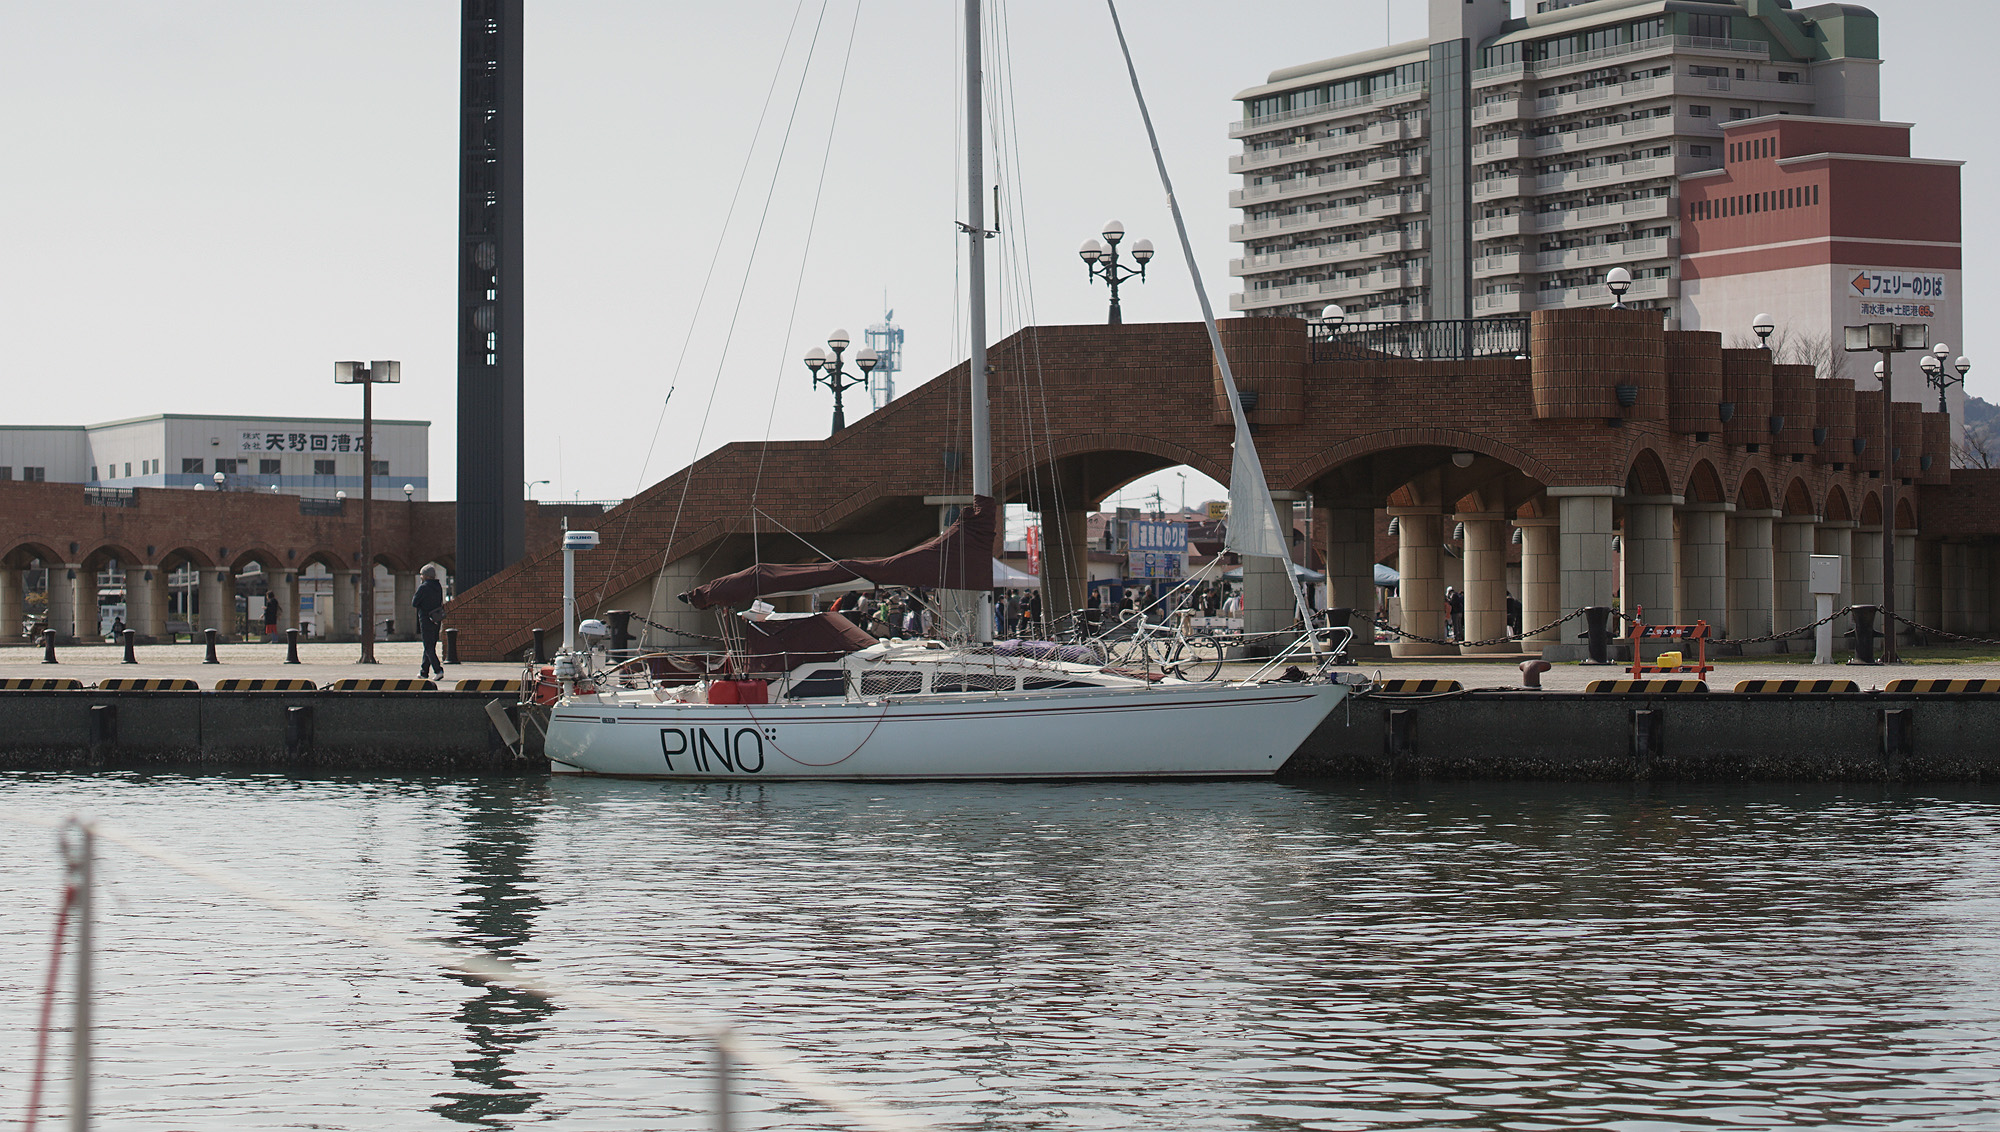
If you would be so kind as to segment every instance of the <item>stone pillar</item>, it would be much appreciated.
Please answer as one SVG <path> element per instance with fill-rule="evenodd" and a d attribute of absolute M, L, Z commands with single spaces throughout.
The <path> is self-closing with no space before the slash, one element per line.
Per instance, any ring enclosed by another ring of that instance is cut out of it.
<path fill-rule="evenodd" d="M 1772 523 L 1781 513 L 1774 510 L 1739 510 L 1730 524 L 1728 591 L 1728 636 L 1740 639 L 1765 636 L 1773 631 L 1773 586 Z M 1754 646 L 1752 652 L 1776 651 L 1771 644 Z"/>
<path fill-rule="evenodd" d="M 1365 625 L 1372 621 L 1378 598 L 1378 590 L 1374 583 L 1375 549 L 1375 512 L 1373 508 L 1351 507 L 1327 507 L 1318 509 L 1317 522 L 1322 533 L 1322 554 L 1326 562 L 1327 584 L 1327 608 L 1346 607 L 1354 609 L 1357 624 Z M 1358 630 L 1357 640 L 1369 639 Z"/>
<path fill-rule="evenodd" d="M 1987 590 L 1985 580 L 1988 560 L 1985 547 L 1973 544 L 1948 543 L 1943 546 L 1945 622 L 1941 627 L 1949 631 L 1966 635 L 1986 636 L 1989 632 Z"/>
<path fill-rule="evenodd" d="M 1834 521 L 1819 524 L 1814 537 L 1814 554 L 1832 556 L 1840 558 L 1841 588 L 1835 599 L 1835 609 L 1842 609 L 1854 604 L 1854 531 L 1857 525 L 1851 521 Z M 1837 632 L 1845 632 L 1846 626 L 1837 622 Z"/>
<path fill-rule="evenodd" d="M 78 565 L 72 569 L 74 594 L 73 605 L 75 620 L 72 637 L 79 642 L 101 643 L 103 639 L 97 570 L 84 565 Z"/>
<path fill-rule="evenodd" d="M 1856 525 L 1852 537 L 1852 583 L 1850 592 L 1854 604 L 1879 605 L 1882 601 L 1882 528 L 1878 526 L 1866 526 Z M 1878 620 L 1878 631 L 1883 629 Z"/>
<path fill-rule="evenodd" d="M 634 646 L 648 650 L 701 651 L 705 644 L 698 638 L 716 633 L 713 616 L 709 611 L 697 609 L 679 600 L 679 596 L 708 580 L 700 573 L 700 560 L 690 557 L 669 562 L 654 577 L 648 596 L 639 597 L 630 607 L 642 612 L 649 607 L 648 619 L 678 632 L 669 632 L 635 620 L 632 625 Z"/>
<path fill-rule="evenodd" d="M 1398 565 L 1401 614 L 1400 626 L 1410 632 L 1440 640 L 1445 637 L 1444 584 L 1441 568 L 1442 514 L 1437 507 L 1390 507 L 1389 514 L 1397 520 L 1399 543 Z M 1449 656 L 1449 648 L 1401 639 L 1392 644 L 1392 656 Z"/>
<path fill-rule="evenodd" d="M 1559 521 L 1554 518 L 1522 518 L 1514 521 L 1522 534 L 1522 553 L 1521 560 L 1522 590 L 1520 596 L 1523 606 L 1522 625 L 1523 631 L 1531 631 L 1570 612 L 1562 607 L 1559 548 Z M 1522 643 L 1531 652 L 1536 644 L 1559 644 L 1563 636 L 1563 627 L 1546 630 Z"/>
<path fill-rule="evenodd" d="M 394 632 L 397 639 L 414 641 L 418 636 L 418 626 L 415 609 L 411 605 L 419 580 L 416 572 L 397 572 L 392 575 Z"/>
<path fill-rule="evenodd" d="M 1681 536 L 1679 555 L 1681 578 L 1679 616 L 1686 625 L 1706 620 L 1713 638 L 1727 635 L 1729 558 L 1728 553 L 1728 521 L 1735 505 L 1724 503 L 1685 504 L 1680 508 Z"/>
<path fill-rule="evenodd" d="M 25 594 L 23 572 L 20 568 L 9 566 L 0 566 L 0 643 L 16 643 L 22 640 L 23 607 Z"/>
<path fill-rule="evenodd" d="M 267 572 L 268 584 L 268 594 L 278 602 L 278 615 L 276 627 L 279 638 L 283 639 L 286 630 L 297 627 L 299 623 L 298 616 L 298 575 L 295 569 L 276 569 Z"/>
<path fill-rule="evenodd" d="M 169 591 L 167 573 L 157 564 L 127 566 L 126 571 L 127 625 L 139 637 L 162 641 L 165 637 L 168 617 Z"/>
<path fill-rule="evenodd" d="M 1630 614 L 1643 606 L 1645 621 L 1654 624 L 1678 624 L 1674 580 L 1676 562 L 1674 507 L 1684 503 L 1684 497 L 1667 495 L 1649 496 L 1635 495 L 1625 497 L 1624 508 L 1622 608 Z"/>
<path fill-rule="evenodd" d="M 1798 629 L 1817 620 L 1816 603 L 1810 584 L 1810 558 L 1814 551 L 1817 521 L 1815 516 L 1785 515 L 1773 521 L 1773 593 L 1774 627 L 1777 632 Z M 1800 643 L 1792 641 L 1787 648 L 1798 648 Z"/>
<path fill-rule="evenodd" d="M 230 639 L 238 626 L 235 610 L 236 585 L 233 569 L 224 566 L 201 568 L 199 572 L 199 592 L 200 618 L 194 625 L 197 630 L 215 628 L 222 639 Z"/>
<path fill-rule="evenodd" d="M 1935 628 L 1943 628 L 1943 577 L 1942 542 L 1934 539 L 1918 539 L 1915 544 L 1916 567 L 1915 576 L 1917 588 L 1914 597 L 1913 618 L 1920 623 Z"/>
<path fill-rule="evenodd" d="M 1069 615 L 1087 608 L 1089 572 L 1088 509 L 1079 508 L 1060 511 L 1044 511 L 1041 515 L 1040 589 L 1045 623 L 1068 624 Z"/>
<path fill-rule="evenodd" d="M 333 612 L 331 623 L 323 626 L 325 638 L 330 641 L 357 641 L 359 629 L 359 591 L 360 571 L 351 569 L 334 571 L 332 575 L 332 598 Z"/>
<path fill-rule="evenodd" d="M 1896 577 L 1895 611 L 1902 617 L 1911 620 L 1920 620 L 1917 598 L 1918 590 L 1918 562 L 1916 533 L 1912 530 L 1898 529 L 1895 533 Z M 1902 639 L 1907 644 L 1913 636 L 1905 623 L 1900 626 L 1903 634 Z"/>
<path fill-rule="evenodd" d="M 1480 641 L 1506 636 L 1508 632 L 1505 613 L 1506 593 L 1506 555 L 1508 544 L 1508 525 L 1502 513 L 1456 514 L 1454 521 L 1465 523 L 1464 557 L 1465 641 Z M 1495 645 L 1470 647 L 1460 644 L 1461 652 L 1469 654 L 1516 653 L 1520 647 L 1510 641 Z"/>
<path fill-rule="evenodd" d="M 1282 561 L 1262 556 L 1246 556 L 1242 559 L 1245 636 L 1281 632 L 1298 622 L 1297 602 L 1288 572 L 1293 567 L 1289 557 Z M 1288 549 L 1290 533 L 1296 525 L 1295 503 L 1306 498 L 1305 493 L 1279 490 L 1271 492 L 1281 528 L 1286 534 Z M 1253 650 L 1276 653 L 1287 641 L 1273 639 L 1252 643 Z M 1259 644 L 1270 647 L 1261 650 Z"/>
<path fill-rule="evenodd" d="M 47 563 L 47 584 L 45 589 L 48 628 L 54 631 L 59 641 L 73 641 L 76 609 L 75 603 L 76 593 L 72 575 L 82 572 L 80 565 L 75 563 Z"/>
<path fill-rule="evenodd" d="M 1558 502 L 1561 606 L 1565 613 L 1581 607 L 1610 606 L 1617 582 L 1613 548 L 1614 500 L 1623 494 L 1623 488 L 1607 487 L 1549 488 L 1547 494 Z"/>

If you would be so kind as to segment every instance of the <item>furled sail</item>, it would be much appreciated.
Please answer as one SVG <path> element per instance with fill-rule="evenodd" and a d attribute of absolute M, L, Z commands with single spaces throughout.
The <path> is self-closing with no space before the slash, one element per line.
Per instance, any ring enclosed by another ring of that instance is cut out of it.
<path fill-rule="evenodd" d="M 681 595 L 681 600 L 697 608 L 742 605 L 761 597 L 804 592 L 846 584 L 861 579 L 882 586 L 936 587 L 980 591 L 989 590 L 993 584 L 993 544 L 997 528 L 998 506 L 990 496 L 976 496 L 972 504 L 962 509 L 956 523 L 937 536 L 901 554 L 875 558 L 855 558 L 794 565 L 760 564 L 714 580 Z"/>

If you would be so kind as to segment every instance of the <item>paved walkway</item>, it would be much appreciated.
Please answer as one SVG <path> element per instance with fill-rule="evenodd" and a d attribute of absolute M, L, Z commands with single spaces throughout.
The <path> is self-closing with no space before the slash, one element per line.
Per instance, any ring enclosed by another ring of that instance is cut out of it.
<path fill-rule="evenodd" d="M 207 689 L 220 679 L 242 677 L 291 677 L 308 679 L 320 684 L 347 677 L 416 678 L 422 654 L 420 642 L 378 642 L 375 647 L 376 665 L 358 664 L 358 644 L 307 643 L 299 645 L 300 665 L 285 665 L 286 647 L 282 644 L 218 644 L 218 665 L 204 664 L 205 646 L 194 644 L 136 646 L 137 665 L 122 664 L 123 646 L 103 645 L 57 646 L 58 665 L 45 665 L 41 648 L 15 647 L 0 649 L 0 677 L 71 677 L 90 683 L 108 677 L 170 677 L 191 679 Z M 523 667 L 516 662 L 448 665 L 441 688 L 449 688 L 456 680 L 478 678 L 519 678 Z"/>

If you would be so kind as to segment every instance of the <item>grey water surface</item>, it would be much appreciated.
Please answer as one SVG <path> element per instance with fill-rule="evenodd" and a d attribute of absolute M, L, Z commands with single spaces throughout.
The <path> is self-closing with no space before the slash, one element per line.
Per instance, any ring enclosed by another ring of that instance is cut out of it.
<path fill-rule="evenodd" d="M 564 779 L 437 780 L 0 774 L 0 811 L 82 814 L 407 934 L 465 943 L 671 1011 L 727 1014 L 824 1073 L 936 1127 L 1067 1129 L 1969 1128 L 2000 1124 L 2000 791 L 1482 785 L 1309 787 L 1261 783 L 706 786 Z M 477 986 L 261 907 L 106 844 L 99 921 L 100 1129 L 437 1129 L 554 1124 L 567 1130 L 711 1128 L 710 1051 L 609 1014 Z M 52 833 L 0 821 L 0 1120 L 21 1114 L 59 879 Z M 852 1127 L 747 1069 L 738 1073 L 739 1128 Z M 44 1120 L 61 1118 L 60 1056 Z"/>

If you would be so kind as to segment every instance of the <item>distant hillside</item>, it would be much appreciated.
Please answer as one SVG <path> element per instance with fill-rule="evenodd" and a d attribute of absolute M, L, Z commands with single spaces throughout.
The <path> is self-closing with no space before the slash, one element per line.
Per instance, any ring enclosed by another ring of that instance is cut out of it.
<path fill-rule="evenodd" d="M 1967 396 L 1965 406 L 1965 442 L 1955 456 L 1954 465 L 1967 467 L 2000 467 L 2000 407 L 1975 396 Z"/>

